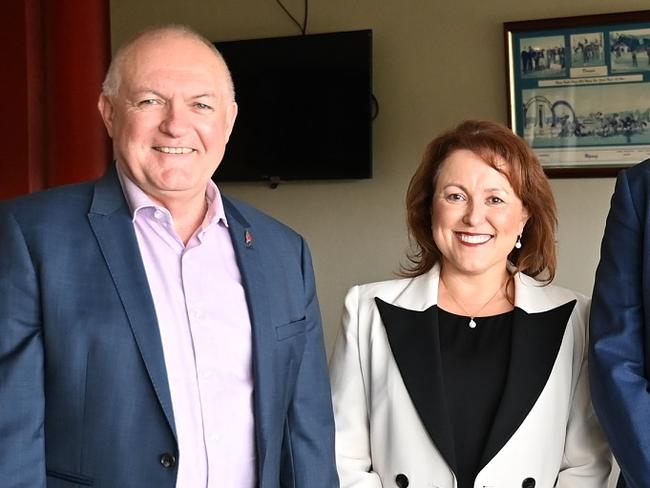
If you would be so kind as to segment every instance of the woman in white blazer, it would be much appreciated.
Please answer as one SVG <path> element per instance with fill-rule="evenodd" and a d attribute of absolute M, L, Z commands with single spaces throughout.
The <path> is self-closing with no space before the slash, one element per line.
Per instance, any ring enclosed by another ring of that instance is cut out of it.
<path fill-rule="evenodd" d="M 336 448 L 341 488 L 604 488 L 611 468 L 610 453 L 593 412 L 589 393 L 586 357 L 588 300 L 577 293 L 548 284 L 555 274 L 555 207 L 550 187 L 537 158 L 527 144 L 502 125 L 489 122 L 468 121 L 430 142 L 407 193 L 408 226 L 415 247 L 402 279 L 353 287 L 346 296 L 343 320 L 330 365 L 337 433 Z"/>

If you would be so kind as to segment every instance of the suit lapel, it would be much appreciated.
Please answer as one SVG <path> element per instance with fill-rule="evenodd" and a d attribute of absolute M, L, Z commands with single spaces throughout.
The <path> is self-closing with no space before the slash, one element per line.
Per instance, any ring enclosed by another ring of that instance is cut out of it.
<path fill-rule="evenodd" d="M 160 335 L 155 310 L 128 207 L 117 178 L 114 166 L 97 182 L 88 218 L 124 308 L 136 342 L 157 396 L 172 431 L 176 434 L 171 400 Z"/>
<path fill-rule="evenodd" d="M 456 471 L 455 452 L 443 381 L 437 314 L 437 306 L 432 306 L 422 311 L 409 310 L 387 303 L 378 298 L 374 298 L 386 330 L 390 347 L 407 390 L 417 412 L 430 437 L 446 462 L 454 472 Z"/>
<path fill-rule="evenodd" d="M 512 325 L 511 350 L 506 381 L 500 404 L 485 446 L 479 470 L 483 468 L 504 446 L 523 422 L 544 389 L 556 360 L 570 317 L 576 302 L 572 295 L 551 287 L 543 287 L 531 278 L 517 274 L 515 278 L 515 306 Z M 429 273 L 413 279 L 389 304 L 376 297 L 375 300 L 387 333 L 389 344 L 403 380 L 416 410 L 430 437 L 451 469 L 455 472 L 455 453 L 449 413 L 445 398 L 436 304 L 439 270 L 436 265 Z"/>
<path fill-rule="evenodd" d="M 543 312 L 528 313 L 517 306 L 514 311 L 511 342 L 511 351 L 506 382 L 502 396 L 483 454 L 479 469 L 483 468 L 509 440 L 530 412 L 546 384 L 556 360 L 569 318 L 577 301 L 573 300 L 560 306 Z"/>
<path fill-rule="evenodd" d="M 258 466 L 263 467 L 268 439 L 272 429 L 271 421 L 274 417 L 272 413 L 272 399 L 277 397 L 277 389 L 275 383 L 277 376 L 274 371 L 273 348 L 267 345 L 276 343 L 273 327 L 269 323 L 269 307 L 266 276 L 263 263 L 255 236 L 255 231 L 230 200 L 222 196 L 229 231 L 245 291 L 252 331 L 253 372 L 255 393 L 254 404 Z"/>

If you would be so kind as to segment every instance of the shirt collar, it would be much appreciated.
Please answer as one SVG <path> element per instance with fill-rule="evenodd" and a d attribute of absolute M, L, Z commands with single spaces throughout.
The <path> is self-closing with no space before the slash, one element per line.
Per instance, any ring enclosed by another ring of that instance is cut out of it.
<path fill-rule="evenodd" d="M 133 222 L 142 210 L 148 208 L 162 211 L 169 214 L 169 211 L 163 206 L 154 202 L 138 185 L 129 178 L 121 168 L 118 161 L 116 167 L 118 178 L 130 210 Z M 228 224 L 222 199 L 217 185 L 211 180 L 209 180 L 206 189 L 206 199 L 208 204 L 208 208 L 203 223 L 201 227 L 205 227 L 214 222 L 222 221 L 227 228 Z"/>

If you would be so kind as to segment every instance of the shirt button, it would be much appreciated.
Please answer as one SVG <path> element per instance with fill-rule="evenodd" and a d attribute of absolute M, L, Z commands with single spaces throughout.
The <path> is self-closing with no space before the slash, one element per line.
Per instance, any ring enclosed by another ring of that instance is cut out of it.
<path fill-rule="evenodd" d="M 166 469 L 169 469 L 174 467 L 176 463 L 176 457 L 169 453 L 165 453 L 160 456 L 160 462 L 162 466 Z"/>
<path fill-rule="evenodd" d="M 159 210 L 156 210 L 154 213 L 154 217 L 159 220 L 163 218 L 163 212 Z"/>

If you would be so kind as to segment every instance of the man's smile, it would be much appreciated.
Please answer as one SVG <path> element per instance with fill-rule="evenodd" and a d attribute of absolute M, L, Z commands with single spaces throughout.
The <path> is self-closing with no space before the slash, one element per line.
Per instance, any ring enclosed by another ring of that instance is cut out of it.
<path fill-rule="evenodd" d="M 188 154 L 195 151 L 194 149 L 187 147 L 180 147 L 158 146 L 154 146 L 153 149 L 159 152 L 170 154 Z"/>

